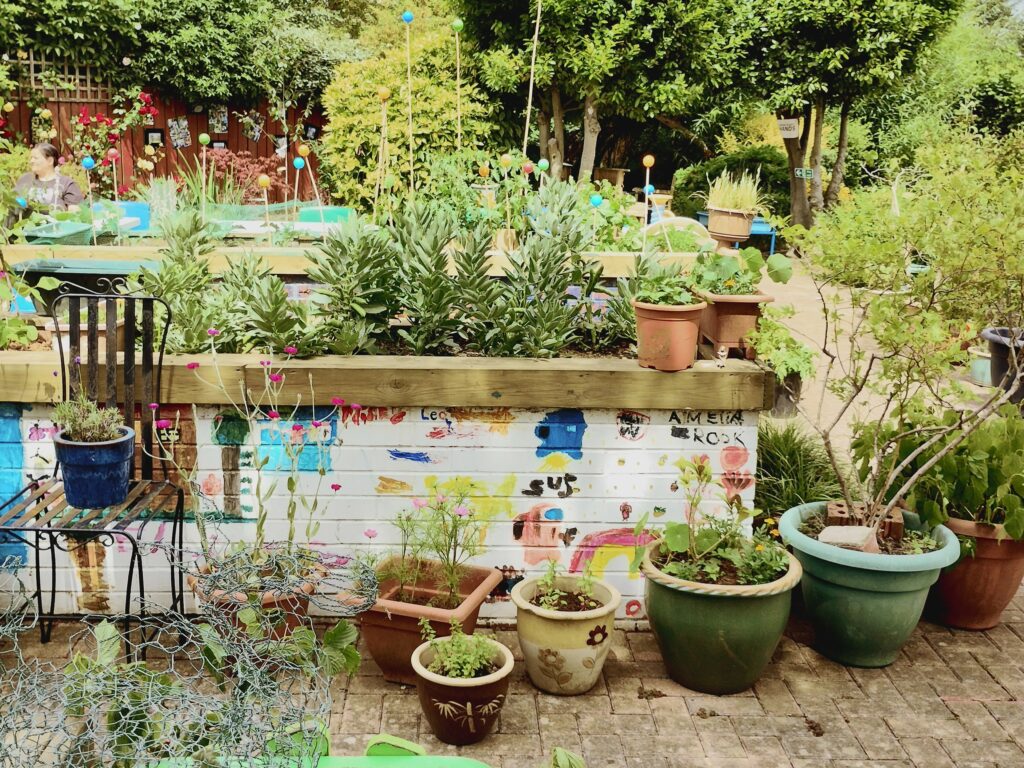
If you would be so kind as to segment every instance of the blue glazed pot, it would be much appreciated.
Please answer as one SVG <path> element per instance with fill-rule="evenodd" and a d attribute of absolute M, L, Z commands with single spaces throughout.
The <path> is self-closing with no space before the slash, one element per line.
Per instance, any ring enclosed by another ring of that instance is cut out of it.
<path fill-rule="evenodd" d="M 69 505 L 82 509 L 94 509 L 108 507 L 123 503 L 127 497 L 135 446 L 135 431 L 128 427 L 122 427 L 123 436 L 112 441 L 83 443 L 65 439 L 63 430 L 53 437 L 57 459 L 61 466 L 66 499 Z"/>

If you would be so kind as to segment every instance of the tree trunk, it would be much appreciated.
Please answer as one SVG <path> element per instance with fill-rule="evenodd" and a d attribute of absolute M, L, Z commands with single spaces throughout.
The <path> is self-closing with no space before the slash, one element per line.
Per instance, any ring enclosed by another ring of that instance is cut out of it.
<path fill-rule="evenodd" d="M 813 224 L 813 215 L 808 202 L 806 184 L 805 179 L 796 177 L 795 168 L 802 168 L 806 151 L 806 145 L 810 132 L 811 109 L 809 105 L 805 108 L 803 118 L 804 122 L 800 137 L 783 139 L 788 160 L 790 178 L 791 222 L 810 228 Z M 779 113 L 779 117 L 793 118 L 798 116 L 791 113 Z"/>
<path fill-rule="evenodd" d="M 564 123 L 565 117 L 565 113 L 559 88 L 556 83 L 551 86 L 552 124 L 553 137 L 557 144 L 558 153 L 560 157 L 564 157 L 565 145 L 565 128 Z"/>
<path fill-rule="evenodd" d="M 589 181 L 592 175 L 596 159 L 597 141 L 601 128 L 597 112 L 597 106 L 592 97 L 588 95 L 585 100 L 583 120 L 584 134 L 583 145 L 577 177 L 578 182 Z"/>
<path fill-rule="evenodd" d="M 551 116 L 544 108 L 538 109 L 538 129 L 539 137 L 540 157 L 548 159 L 548 142 L 551 135 Z"/>
<path fill-rule="evenodd" d="M 815 103 L 813 137 L 813 142 L 811 150 L 810 165 L 812 172 L 810 200 L 810 206 L 813 212 L 819 212 L 824 208 L 823 183 L 821 163 L 822 143 L 825 114 L 825 103 L 824 96 L 819 95 Z"/>
<path fill-rule="evenodd" d="M 664 126 L 670 129 L 678 132 L 688 140 L 699 148 L 706 159 L 711 158 L 714 154 L 703 139 L 702 139 L 691 130 L 680 120 L 674 117 L 663 115 L 658 115 L 655 119 Z"/>
<path fill-rule="evenodd" d="M 848 123 L 850 108 L 850 98 L 844 98 L 841 109 L 841 116 L 836 159 L 829 184 L 824 196 L 824 205 L 827 210 L 837 203 L 844 179 L 846 158 L 848 153 Z"/>
<path fill-rule="evenodd" d="M 552 136 L 548 141 L 549 174 L 552 179 L 561 179 L 563 167 L 563 158 L 556 139 Z"/>

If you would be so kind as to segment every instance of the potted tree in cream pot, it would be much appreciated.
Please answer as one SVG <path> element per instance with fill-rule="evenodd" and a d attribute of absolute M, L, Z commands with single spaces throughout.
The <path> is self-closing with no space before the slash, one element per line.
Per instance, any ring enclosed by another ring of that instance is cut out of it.
<path fill-rule="evenodd" d="M 557 561 L 550 560 L 544 576 L 529 578 L 519 582 L 512 590 L 511 598 L 517 609 L 516 628 L 530 678 L 535 686 L 548 693 L 565 695 L 585 693 L 596 684 L 611 646 L 611 638 L 616 610 L 621 602 L 621 595 L 613 586 L 592 576 L 589 563 L 580 576 L 559 574 Z"/>

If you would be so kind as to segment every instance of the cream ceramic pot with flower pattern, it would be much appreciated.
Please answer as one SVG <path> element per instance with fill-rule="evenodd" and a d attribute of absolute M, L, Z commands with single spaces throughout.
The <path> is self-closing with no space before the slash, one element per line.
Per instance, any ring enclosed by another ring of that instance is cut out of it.
<path fill-rule="evenodd" d="M 599 677 L 610 648 L 615 613 L 621 601 L 621 596 L 617 589 L 602 580 L 593 579 L 593 596 L 602 606 L 591 610 L 572 612 L 551 610 L 534 605 L 531 601 L 537 592 L 539 579 L 531 578 L 518 583 L 512 591 L 511 598 L 517 609 L 517 631 L 530 679 L 536 687 L 546 692 L 561 695 L 583 694 L 594 686 Z M 556 577 L 556 588 L 565 592 L 578 591 L 579 578 L 572 576 Z"/>

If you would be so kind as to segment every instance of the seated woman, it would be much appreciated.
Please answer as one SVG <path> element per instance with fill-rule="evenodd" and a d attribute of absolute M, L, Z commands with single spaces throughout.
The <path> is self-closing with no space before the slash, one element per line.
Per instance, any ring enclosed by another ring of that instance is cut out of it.
<path fill-rule="evenodd" d="M 58 172 L 58 164 L 59 152 L 51 143 L 39 143 L 30 152 L 29 172 L 22 175 L 15 184 L 15 192 L 26 199 L 30 206 L 45 207 L 49 212 L 64 211 L 76 211 L 83 200 L 84 196 L 79 186 L 73 179 Z"/>

